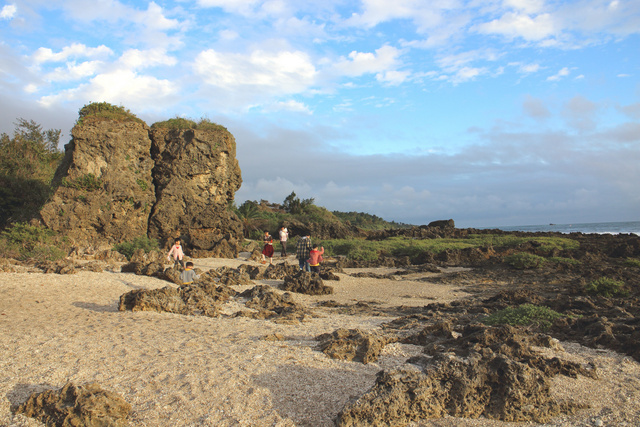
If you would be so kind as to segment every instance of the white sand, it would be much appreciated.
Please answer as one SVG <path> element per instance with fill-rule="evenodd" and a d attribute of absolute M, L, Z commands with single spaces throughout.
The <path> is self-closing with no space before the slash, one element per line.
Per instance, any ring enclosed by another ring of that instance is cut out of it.
<path fill-rule="evenodd" d="M 332 426 L 336 415 L 351 398 L 359 396 L 372 386 L 379 370 L 400 365 L 409 357 L 420 353 L 420 347 L 399 344 L 389 345 L 378 362 L 369 365 L 333 360 L 315 350 L 315 336 L 341 327 L 371 330 L 392 318 L 330 314 L 327 309 L 313 308 L 321 317 L 312 318 L 299 325 L 283 325 L 269 321 L 227 317 L 211 318 L 148 312 L 118 312 L 119 296 L 133 289 L 174 286 L 158 279 L 130 274 L 107 272 L 99 273 L 81 272 L 73 275 L 30 273 L 0 273 L 0 426 L 40 426 L 39 422 L 11 412 L 10 405 L 24 402 L 32 392 L 61 387 L 69 380 L 79 385 L 96 381 L 105 389 L 118 393 L 132 405 L 131 426 Z M 575 344 L 563 343 L 565 350 L 558 356 L 595 363 L 602 375 L 599 380 L 556 378 L 554 390 L 559 396 L 570 396 L 593 407 L 574 416 L 560 418 L 546 425 L 582 426 L 591 425 L 640 425 L 640 364 L 629 358 L 607 351 L 588 349 Z M 341 273 L 341 282 L 325 282 L 334 287 L 336 294 L 318 297 L 295 294 L 296 300 L 310 306 L 324 298 L 347 304 L 357 301 L 377 301 L 386 305 L 422 306 L 434 302 L 450 301 L 467 295 L 457 287 L 420 281 L 353 278 Z M 424 426 L 505 426 L 514 424 L 482 419 L 472 420 L 448 417 L 414 424 Z M 194 264 L 203 270 L 224 265 L 235 267 L 247 260 L 199 259 Z M 283 334 L 285 341 L 267 341 L 262 338 L 273 333 Z M 233 302 L 224 311 L 232 313 L 244 307 Z M 259 281 L 276 287 L 281 281 Z M 385 269 L 371 270 L 384 273 Z"/>

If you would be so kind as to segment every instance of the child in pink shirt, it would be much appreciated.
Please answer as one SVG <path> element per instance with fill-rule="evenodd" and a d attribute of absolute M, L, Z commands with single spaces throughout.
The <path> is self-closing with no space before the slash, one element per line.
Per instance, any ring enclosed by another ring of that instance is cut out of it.
<path fill-rule="evenodd" d="M 178 239 L 176 239 L 174 244 L 167 255 L 167 260 L 170 261 L 173 255 L 174 261 L 174 269 L 179 264 L 184 270 L 185 266 L 183 261 L 184 255 L 183 250 L 181 246 L 181 241 Z"/>

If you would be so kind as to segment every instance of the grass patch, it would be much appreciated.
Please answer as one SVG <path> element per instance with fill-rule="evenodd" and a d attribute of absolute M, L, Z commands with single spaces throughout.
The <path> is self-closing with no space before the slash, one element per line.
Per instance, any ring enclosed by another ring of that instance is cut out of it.
<path fill-rule="evenodd" d="M 159 242 L 155 239 L 150 239 L 146 236 L 135 237 L 132 241 L 125 242 L 115 245 L 113 249 L 118 252 L 126 256 L 129 261 L 136 250 L 143 249 L 146 254 L 154 250 L 159 250 Z"/>
<path fill-rule="evenodd" d="M 508 264 L 514 268 L 522 270 L 525 269 L 535 269 L 539 268 L 546 262 L 545 258 L 537 255 L 524 252 L 521 252 L 504 257 L 504 262 Z"/>
<path fill-rule="evenodd" d="M 535 242 L 537 249 L 543 252 L 551 251 L 555 249 L 564 250 L 578 249 L 580 243 L 569 238 L 555 237 L 520 237 L 508 235 L 479 234 L 461 238 L 415 239 L 399 236 L 376 241 L 361 239 L 331 239 L 323 242 L 326 250 L 333 255 L 343 255 L 350 259 L 359 260 L 375 259 L 383 254 L 390 254 L 397 257 L 408 256 L 411 262 L 419 262 L 426 252 L 436 254 L 450 250 L 460 250 L 469 248 L 492 247 L 503 250 L 530 242 Z M 540 263 L 546 258 L 538 257 L 536 261 Z"/>
<path fill-rule="evenodd" d="M 588 294 L 595 295 L 599 295 L 605 297 L 621 296 L 628 295 L 624 288 L 624 282 L 610 278 L 604 277 L 592 281 L 585 286 L 585 290 Z"/>
<path fill-rule="evenodd" d="M 79 117 L 75 125 L 82 125 L 89 122 L 96 121 L 105 121 L 107 120 L 119 122 L 125 122 L 132 121 L 144 124 L 144 122 L 123 106 L 116 106 L 106 102 L 89 103 L 79 110 Z"/>
<path fill-rule="evenodd" d="M 524 326 L 535 326 L 543 330 L 548 329 L 556 319 L 563 317 L 563 315 L 545 306 L 538 306 L 531 304 L 523 304 L 517 307 L 509 307 L 487 316 L 482 322 L 491 326 L 499 325 Z"/>
<path fill-rule="evenodd" d="M 227 129 L 223 126 L 213 122 L 208 119 L 204 118 L 201 119 L 197 122 L 191 119 L 185 118 L 178 117 L 154 123 L 150 128 L 157 129 L 162 128 L 166 129 L 179 130 L 193 129 L 202 130 L 220 130 L 227 131 Z"/>
<path fill-rule="evenodd" d="M 626 258 L 625 262 L 624 263 L 625 265 L 633 267 L 640 267 L 640 259 L 634 258 Z"/>

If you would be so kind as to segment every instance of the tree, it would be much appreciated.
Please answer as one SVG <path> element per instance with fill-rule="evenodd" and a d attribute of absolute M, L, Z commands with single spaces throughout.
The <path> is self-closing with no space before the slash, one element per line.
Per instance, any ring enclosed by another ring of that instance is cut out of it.
<path fill-rule="evenodd" d="M 301 201 L 296 195 L 296 193 L 292 191 L 292 193 L 288 196 L 287 196 L 283 202 L 283 210 L 288 213 L 293 214 L 301 214 L 303 210 Z"/>
<path fill-rule="evenodd" d="M 0 136 L 0 227 L 6 226 L 9 222 L 30 220 L 39 210 L 51 193 L 50 184 L 56 169 L 62 157 L 62 153 L 57 149 L 61 133 L 59 129 L 43 130 L 42 126 L 33 121 L 21 118 L 15 123 L 16 127 L 12 138 L 4 132 Z"/>

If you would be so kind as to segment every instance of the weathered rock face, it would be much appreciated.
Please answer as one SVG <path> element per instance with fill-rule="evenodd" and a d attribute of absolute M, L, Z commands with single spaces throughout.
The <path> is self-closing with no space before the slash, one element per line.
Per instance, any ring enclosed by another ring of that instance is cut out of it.
<path fill-rule="evenodd" d="M 155 201 L 155 191 L 151 174 L 153 162 L 150 156 L 151 144 L 147 125 L 137 122 L 100 121 L 86 123 L 73 127 L 71 142 L 65 146 L 65 157 L 54 178 L 60 185 L 55 192 L 51 201 L 44 206 L 40 213 L 43 221 L 47 227 L 65 234 L 73 243 L 117 243 L 147 234 L 148 218 Z"/>
<path fill-rule="evenodd" d="M 241 173 L 235 154 L 235 141 L 232 135 L 224 129 L 216 130 L 185 130 L 151 129 L 152 148 L 151 152 L 155 164 L 153 175 L 156 184 L 157 200 L 149 220 L 149 237 L 161 239 L 168 237 L 187 236 L 188 246 L 198 251 L 208 251 L 208 256 L 236 256 L 238 250 L 236 236 L 242 236 L 242 226 L 236 216 L 227 210 L 227 205 L 241 185 Z"/>
<path fill-rule="evenodd" d="M 189 130 L 151 129 L 140 121 L 86 120 L 72 129 L 73 140 L 66 146 L 65 158 L 57 172 L 54 181 L 60 184 L 51 201 L 41 209 L 41 218 L 46 226 L 67 236 L 73 243 L 81 245 L 109 246 L 141 236 L 156 238 L 163 245 L 179 237 L 185 242 L 185 249 L 193 256 L 235 257 L 239 253 L 242 223 L 226 208 L 241 184 L 241 173 L 235 154 L 235 139 L 226 129 Z"/>

